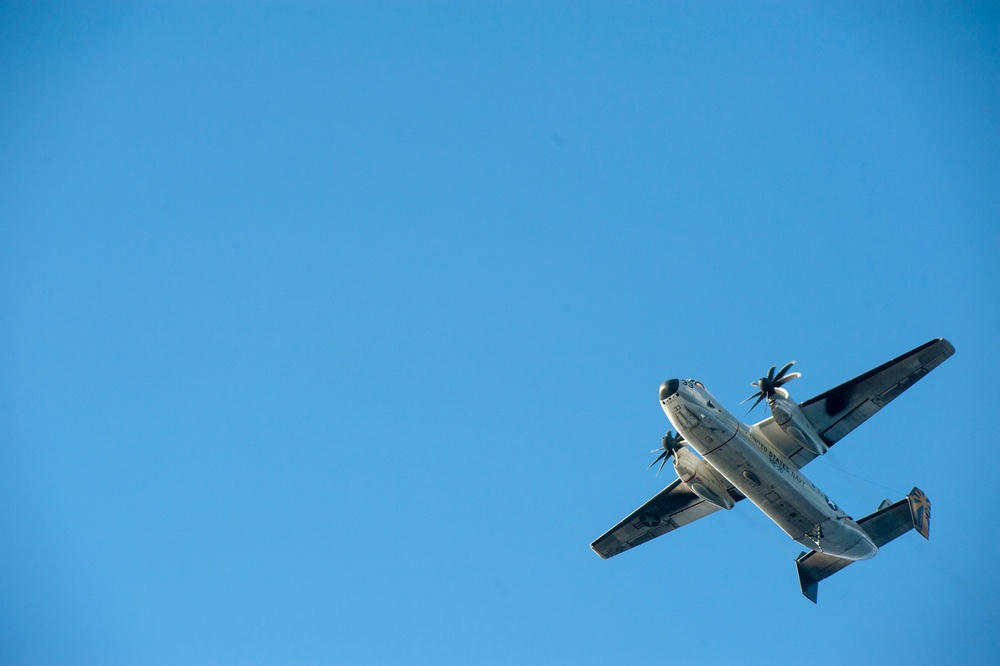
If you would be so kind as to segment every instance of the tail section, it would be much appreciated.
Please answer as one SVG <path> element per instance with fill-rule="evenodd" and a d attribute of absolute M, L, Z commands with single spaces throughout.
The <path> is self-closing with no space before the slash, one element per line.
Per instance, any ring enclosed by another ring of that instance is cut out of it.
<path fill-rule="evenodd" d="M 857 521 L 859 526 L 864 530 L 879 548 L 912 529 L 916 530 L 925 538 L 929 538 L 930 516 L 930 501 L 924 493 L 916 487 L 905 498 L 895 503 L 883 502 L 877 511 Z M 801 554 L 795 561 L 803 594 L 813 602 L 817 602 L 818 583 L 849 565 L 852 561 L 836 557 L 820 552 L 813 551 Z"/>

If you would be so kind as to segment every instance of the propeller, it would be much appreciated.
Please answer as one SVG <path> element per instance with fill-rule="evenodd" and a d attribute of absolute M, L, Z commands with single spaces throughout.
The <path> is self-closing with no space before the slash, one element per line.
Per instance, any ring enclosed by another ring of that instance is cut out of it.
<path fill-rule="evenodd" d="M 790 373 L 786 375 L 787 371 L 796 363 L 792 361 L 783 366 L 775 375 L 775 366 L 771 366 L 767 376 L 761 378 L 756 382 L 752 383 L 753 386 L 758 388 L 758 392 L 752 395 L 740 403 L 740 405 L 752 399 L 757 398 L 749 411 L 752 411 L 764 398 L 771 399 L 782 385 L 802 375 L 798 372 Z"/>
<path fill-rule="evenodd" d="M 657 449 L 653 449 L 650 453 L 659 453 L 658 457 L 646 468 L 648 469 L 660 461 L 660 465 L 657 471 L 657 475 L 666 463 L 675 453 L 679 449 L 684 446 L 683 441 L 683 436 L 674 434 L 673 431 L 668 430 L 661 441 L 661 447 Z"/>

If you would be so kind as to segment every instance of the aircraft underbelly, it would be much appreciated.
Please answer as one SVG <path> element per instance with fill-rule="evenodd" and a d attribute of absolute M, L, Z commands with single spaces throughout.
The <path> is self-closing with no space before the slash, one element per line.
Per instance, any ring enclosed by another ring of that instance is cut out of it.
<path fill-rule="evenodd" d="M 873 556 L 874 552 L 858 527 L 848 519 L 786 458 L 765 444 L 744 425 L 736 426 L 702 415 L 703 419 L 697 427 L 689 428 L 685 436 L 699 453 L 733 485 L 794 540 L 808 548 L 851 559 L 863 559 Z M 720 437 L 728 429 L 729 437 Z"/>
<path fill-rule="evenodd" d="M 823 510 L 810 502 L 800 489 L 794 487 L 790 479 L 773 466 L 787 464 L 779 459 L 770 460 L 738 434 L 728 445 L 708 455 L 709 462 L 738 489 L 780 527 L 793 538 L 799 538 L 830 518 Z"/>

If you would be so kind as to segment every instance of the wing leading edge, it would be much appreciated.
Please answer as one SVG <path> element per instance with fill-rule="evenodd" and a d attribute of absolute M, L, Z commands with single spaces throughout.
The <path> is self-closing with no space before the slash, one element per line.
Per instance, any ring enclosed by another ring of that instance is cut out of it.
<path fill-rule="evenodd" d="M 943 338 L 936 338 L 918 347 L 836 387 L 801 403 L 802 411 L 829 447 L 833 445 L 956 352 L 951 343 Z M 817 455 L 802 447 L 785 432 L 769 417 L 755 426 L 800 469 Z"/>
<path fill-rule="evenodd" d="M 632 548 L 719 510 L 718 507 L 700 498 L 678 479 L 672 483 L 591 544 L 591 548 L 601 557 L 606 559 Z M 730 488 L 729 493 L 737 502 L 745 497 L 734 488 Z"/>

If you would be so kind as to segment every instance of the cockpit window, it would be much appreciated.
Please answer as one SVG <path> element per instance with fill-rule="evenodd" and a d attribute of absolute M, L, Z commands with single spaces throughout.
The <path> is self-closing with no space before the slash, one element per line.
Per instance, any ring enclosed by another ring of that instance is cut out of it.
<path fill-rule="evenodd" d="M 695 380 L 694 383 L 697 386 L 703 389 L 705 388 L 703 384 L 699 381 Z"/>

